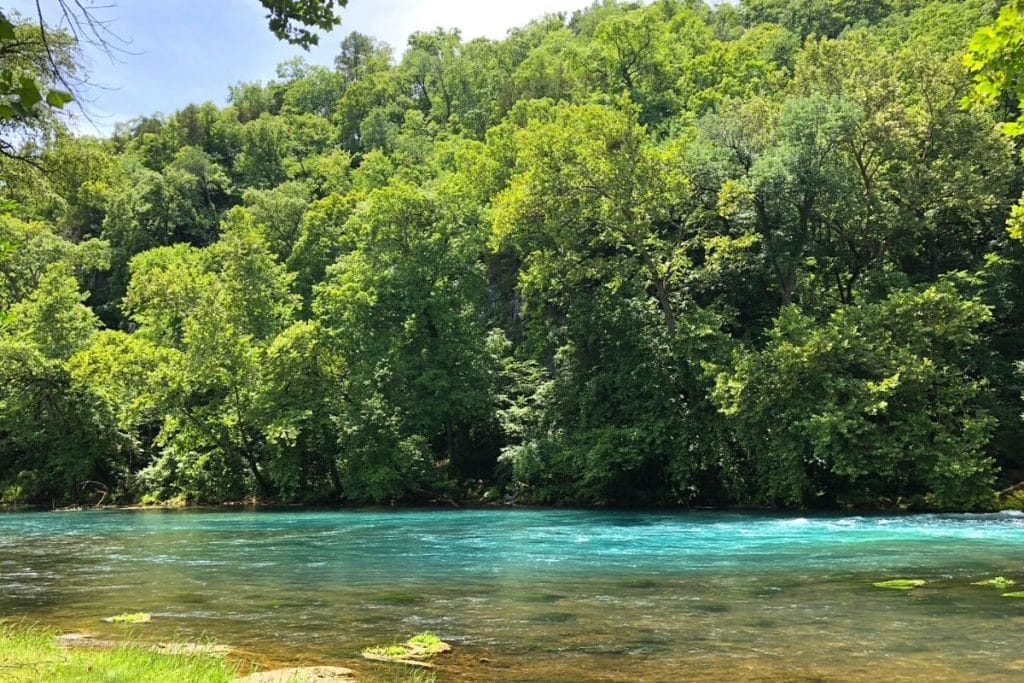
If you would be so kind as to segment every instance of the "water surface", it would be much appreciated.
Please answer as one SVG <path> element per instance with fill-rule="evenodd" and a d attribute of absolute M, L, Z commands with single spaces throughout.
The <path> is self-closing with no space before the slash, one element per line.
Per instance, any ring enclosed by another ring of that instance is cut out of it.
<path fill-rule="evenodd" d="M 99 618 L 127 611 L 150 611 L 155 621 L 133 629 L 137 636 L 157 640 L 208 637 L 256 653 L 267 663 L 340 663 L 358 668 L 359 649 L 431 629 L 456 647 L 437 680 L 620 681 L 739 680 L 826 681 L 1024 679 L 1024 601 L 1000 597 L 1001 590 L 969 585 L 973 581 L 1002 574 L 1024 584 L 1024 516 L 1008 514 L 839 517 L 703 513 L 669 514 L 522 510 L 428 511 L 390 512 L 129 512 L 17 513 L 0 515 L 0 616 L 26 618 L 66 629 L 123 634 L 127 627 L 102 624 Z M 874 589 L 873 581 L 899 577 L 927 579 L 927 586 L 907 593 Z"/>

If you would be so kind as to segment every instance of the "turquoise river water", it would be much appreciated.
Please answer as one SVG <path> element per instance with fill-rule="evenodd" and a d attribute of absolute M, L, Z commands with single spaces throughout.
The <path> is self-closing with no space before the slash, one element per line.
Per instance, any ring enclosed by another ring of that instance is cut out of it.
<path fill-rule="evenodd" d="M 334 663 L 360 669 L 359 651 L 368 645 L 401 640 L 425 629 L 436 633 L 456 648 L 439 659 L 438 681 L 853 681 L 1024 680 L 1024 599 L 1002 598 L 1002 590 L 970 583 L 1001 574 L 1024 586 L 1024 515 L 794 516 L 729 513 L 640 513 L 519 510 L 337 511 L 239 512 L 142 511 L 0 514 L 0 617 L 24 619 L 64 629 L 166 641 L 209 637 L 251 653 L 267 665 Z M 128 611 L 150 611 L 153 622 L 133 627 L 103 624 L 101 617 Z M 872 582 L 892 578 L 921 578 L 929 583 L 908 593 L 875 588 Z"/>

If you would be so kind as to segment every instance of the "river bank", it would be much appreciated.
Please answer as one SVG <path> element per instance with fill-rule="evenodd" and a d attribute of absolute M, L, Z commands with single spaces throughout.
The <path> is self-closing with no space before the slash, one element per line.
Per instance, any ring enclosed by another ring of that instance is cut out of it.
<path fill-rule="evenodd" d="M 246 653 L 226 645 L 209 642 L 153 643 L 130 634 L 114 641 L 86 633 L 65 633 L 43 626 L 0 621 L 0 680 L 21 682 L 76 683 L 100 679 L 107 683 L 290 683 L 399 683 L 433 683 L 437 677 L 434 671 L 408 667 L 411 663 L 395 665 L 378 660 L 361 665 L 359 674 L 348 666 L 327 665 L 275 667 L 268 659 L 256 653 Z M 346 664 L 360 666 L 355 661 Z"/>
<path fill-rule="evenodd" d="M 167 681 L 180 681 L 184 683 L 229 683 L 239 677 L 243 667 L 224 658 L 197 654 L 174 654 L 162 653 L 128 642 L 101 648 L 83 647 L 72 647 L 59 641 L 56 632 L 43 627 L 0 622 L 0 679 L 7 681 L 46 681 L 50 683 L 78 683 L 99 678 L 111 682 L 163 683 Z"/>
<path fill-rule="evenodd" d="M 675 507 L 656 506 L 652 507 L 582 506 L 573 505 L 539 504 L 507 498 L 498 500 L 479 499 L 434 501 L 424 504 L 368 505 L 335 503 L 304 503 L 269 501 L 250 499 L 217 503 L 195 503 L 178 500 L 116 504 L 50 506 L 35 504 L 0 504 L 0 513 L 25 512 L 132 511 L 162 510 L 167 511 L 224 511 L 229 512 L 242 510 L 263 511 L 356 511 L 449 510 L 453 509 L 476 510 L 518 509 L 523 510 L 561 510 L 668 513 L 694 513 L 823 514 L 846 514 L 857 515 L 975 513 L 980 511 L 931 509 L 904 502 L 898 504 L 811 508 L 784 508 L 754 505 Z M 998 492 L 991 509 L 980 512 L 1024 511 L 1024 482 Z"/>

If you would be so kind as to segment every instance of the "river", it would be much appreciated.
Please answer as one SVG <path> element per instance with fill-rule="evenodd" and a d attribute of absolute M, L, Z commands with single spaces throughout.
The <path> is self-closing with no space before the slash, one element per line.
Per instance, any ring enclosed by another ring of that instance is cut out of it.
<path fill-rule="evenodd" d="M 255 654 L 267 664 L 333 663 L 360 668 L 359 650 L 431 630 L 453 645 L 455 653 L 441 656 L 438 681 L 591 681 L 776 680 L 781 681 L 992 680 L 1024 679 L 1024 600 L 1002 597 L 1004 590 L 970 584 L 1001 574 L 1024 586 L 1024 515 L 799 516 L 734 513 L 653 513 L 495 509 L 491 510 L 319 511 L 153 511 L 41 512 L 0 514 L 0 616 L 34 621 L 64 629 L 160 640 L 210 638 Z M 152 613 L 152 623 L 130 627 L 101 623 L 101 617 L 137 610 Z M 925 586 L 905 592 L 875 588 L 873 582 L 894 578 L 925 579 Z"/>

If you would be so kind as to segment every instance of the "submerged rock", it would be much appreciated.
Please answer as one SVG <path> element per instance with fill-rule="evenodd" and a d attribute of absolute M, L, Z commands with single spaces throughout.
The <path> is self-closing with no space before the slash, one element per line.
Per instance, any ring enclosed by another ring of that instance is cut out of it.
<path fill-rule="evenodd" d="M 166 642 L 154 644 L 146 643 L 136 643 L 106 639 L 91 633 L 74 632 L 57 635 L 55 639 L 58 644 L 65 647 L 101 649 L 110 649 L 127 646 L 147 649 L 161 654 L 190 656 L 199 655 L 218 657 L 225 657 L 234 650 L 229 646 L 215 643 L 177 642 Z"/>
<path fill-rule="evenodd" d="M 58 635 L 55 638 L 58 644 L 65 647 L 92 648 L 102 649 L 118 647 L 118 642 L 100 638 L 96 634 L 88 633 L 67 633 Z"/>
<path fill-rule="evenodd" d="M 916 579 L 893 579 L 884 581 L 876 582 L 873 585 L 878 588 L 904 591 L 908 591 L 926 584 L 926 580 Z"/>
<path fill-rule="evenodd" d="M 378 594 L 373 597 L 374 601 L 384 604 L 393 605 L 402 605 L 415 603 L 423 600 L 423 596 L 418 594 L 397 592 L 386 592 Z"/>
<path fill-rule="evenodd" d="M 1006 589 L 1016 585 L 1015 581 L 1002 576 L 998 576 L 990 579 L 974 582 L 970 585 L 983 586 L 990 586 L 1002 589 Z"/>
<path fill-rule="evenodd" d="M 399 655 L 391 654 L 380 654 L 369 651 L 365 651 L 360 654 L 365 659 L 375 661 L 390 663 L 429 669 L 434 669 L 437 667 L 432 663 L 420 660 L 405 658 Z"/>
<path fill-rule="evenodd" d="M 232 648 L 226 645 L 212 643 L 173 642 L 169 643 L 160 643 L 153 647 L 154 650 L 161 653 L 175 655 L 203 655 L 217 657 L 221 657 L 226 656 L 232 652 Z"/>
<path fill-rule="evenodd" d="M 354 672 L 348 668 L 333 666 L 312 666 L 308 667 L 298 667 L 256 672 L 235 680 L 235 683 L 318 683 L 322 682 L 339 683 L 355 683 Z"/>

